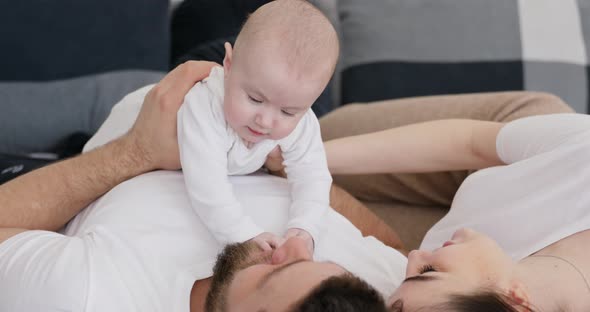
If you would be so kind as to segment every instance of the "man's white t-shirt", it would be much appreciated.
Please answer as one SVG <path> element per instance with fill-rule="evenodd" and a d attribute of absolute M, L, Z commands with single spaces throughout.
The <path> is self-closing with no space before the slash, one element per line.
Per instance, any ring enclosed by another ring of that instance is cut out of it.
<path fill-rule="evenodd" d="M 223 247 L 210 233 L 191 207 L 181 172 L 159 171 L 142 175 L 120 184 L 77 215 L 62 233 L 42 231 L 30 231 L 19 234 L 0 244 L 0 311 L 188 311 L 190 291 L 195 281 L 210 276 L 217 255 Z M 365 237 L 347 220 L 329 207 L 322 223 L 321 234 L 322 238 L 315 247 L 314 259 L 318 261 L 332 261 L 364 279 L 387 297 L 403 280 L 407 260 L 403 255 L 372 237 Z M 289 184 L 285 179 L 264 175 L 230 176 L 236 198 L 241 202 L 245 210 L 264 230 L 281 234 L 286 230 L 291 202 Z M 138 114 L 145 95 L 152 86 L 147 86 L 127 96 L 114 108 L 109 117 L 85 147 L 86 151 L 106 143 L 129 130 Z"/>
<path fill-rule="evenodd" d="M 17 235 L 0 245 L 0 311 L 188 311 L 190 291 L 195 281 L 211 276 L 216 256 L 223 246 L 218 243 L 193 211 L 185 190 L 183 177 L 180 172 L 160 171 L 142 175 L 120 184 L 80 213 L 61 234 L 43 231 L 30 231 Z M 325 218 L 321 242 L 317 245 L 313 260 L 334 262 L 362 278 L 378 289 L 384 296 L 388 296 L 402 281 L 405 273 L 406 257 L 372 237 L 365 237 L 346 219 L 331 209 Z M 268 232 L 282 233 L 288 220 L 289 188 L 285 179 L 265 175 L 231 177 L 236 195 L 248 213 Z"/>
<path fill-rule="evenodd" d="M 561 239 L 581 231 L 590 229 L 590 193 L 587 189 L 590 179 L 590 116 L 579 114 L 558 114 L 524 118 L 509 123 L 501 129 L 496 142 L 498 154 L 507 165 L 481 170 L 471 175 L 463 182 L 456 195 L 449 213 L 429 230 L 422 244 L 421 249 L 431 250 L 442 246 L 444 242 L 450 239 L 454 231 L 462 227 L 472 228 L 491 237 L 515 260 L 519 260 Z"/>
<path fill-rule="evenodd" d="M 291 190 L 292 201 L 290 209 L 290 215 L 287 227 L 304 229 L 313 237 L 315 244 L 321 239 L 319 235 L 323 217 L 329 206 L 329 195 L 332 179 L 328 168 L 318 120 L 312 110 L 308 109 L 301 118 L 294 130 L 285 138 L 278 140 L 267 139 L 248 147 L 225 119 L 224 108 L 224 72 L 222 67 L 217 66 L 212 68 L 209 77 L 198 83 L 188 92 L 178 113 L 178 138 L 181 162 L 187 190 L 194 210 L 219 242 L 226 243 L 243 242 L 261 234 L 263 230 L 244 210 L 234 194 L 227 176 L 251 174 L 262 167 L 268 155 L 276 146 L 280 146 Z M 245 102 L 238 105 L 256 105 Z"/>

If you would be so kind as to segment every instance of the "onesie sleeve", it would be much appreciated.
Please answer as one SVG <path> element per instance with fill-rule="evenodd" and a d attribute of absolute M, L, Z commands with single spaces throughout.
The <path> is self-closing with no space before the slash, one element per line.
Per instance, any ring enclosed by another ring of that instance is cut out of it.
<path fill-rule="evenodd" d="M 295 130 L 280 145 L 283 152 L 285 169 L 291 190 L 292 203 L 290 207 L 287 228 L 300 228 L 307 231 L 317 244 L 324 214 L 329 210 L 329 196 L 332 179 L 328 167 L 320 130 L 320 125 L 314 113 L 310 109 L 299 123 Z"/>
<path fill-rule="evenodd" d="M 500 131 L 496 140 L 496 146 L 499 158 L 507 164 L 514 163 L 544 153 L 548 152 L 577 141 L 590 140 L 590 116 L 581 114 L 554 114 L 552 115 L 546 115 L 534 116 L 515 120 L 505 125 Z"/>
<path fill-rule="evenodd" d="M 205 82 L 198 84 L 189 91 L 178 113 L 178 134 L 180 157 L 185 182 L 191 205 L 200 218 L 218 242 L 225 243 L 243 242 L 254 237 L 263 232 L 262 228 L 256 225 L 250 217 L 244 213 L 243 208 L 234 195 L 233 188 L 228 178 L 227 157 L 230 141 L 225 125 L 221 104 L 222 99 L 208 89 Z"/>

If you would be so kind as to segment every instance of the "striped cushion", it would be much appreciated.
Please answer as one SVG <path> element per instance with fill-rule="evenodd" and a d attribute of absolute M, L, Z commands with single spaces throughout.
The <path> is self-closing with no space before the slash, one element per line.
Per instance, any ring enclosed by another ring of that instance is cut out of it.
<path fill-rule="evenodd" d="M 342 60 L 341 103 L 348 103 L 426 95 L 509 90 L 530 90 L 551 92 L 561 97 L 579 112 L 588 112 L 589 107 L 588 58 L 587 53 L 590 42 L 590 0 L 373 0 L 369 1 L 339 0 L 340 23 L 343 39 Z"/>

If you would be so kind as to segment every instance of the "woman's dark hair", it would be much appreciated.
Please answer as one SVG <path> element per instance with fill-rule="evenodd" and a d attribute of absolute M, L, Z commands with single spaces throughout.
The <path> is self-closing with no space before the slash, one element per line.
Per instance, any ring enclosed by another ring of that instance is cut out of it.
<path fill-rule="evenodd" d="M 484 312 L 518 312 L 517 307 L 524 308 L 524 311 L 531 312 L 536 312 L 531 308 L 523 306 L 513 300 L 508 296 L 492 290 L 482 290 L 467 294 L 451 294 L 448 301 L 426 309 L 429 311 L 438 311 L 467 312 L 473 311 Z M 403 305 L 403 300 L 399 299 L 390 306 L 390 312 L 405 312 Z"/>

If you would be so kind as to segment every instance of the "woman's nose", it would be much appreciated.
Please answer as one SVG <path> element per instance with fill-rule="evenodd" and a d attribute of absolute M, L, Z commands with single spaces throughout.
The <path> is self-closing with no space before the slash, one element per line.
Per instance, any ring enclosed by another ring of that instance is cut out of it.
<path fill-rule="evenodd" d="M 462 242 L 463 242 L 476 235 L 475 231 L 469 228 L 461 228 L 456 231 L 453 234 L 451 238 L 453 241 Z"/>
<path fill-rule="evenodd" d="M 309 251 L 306 245 L 304 240 L 298 237 L 293 237 L 288 239 L 285 243 L 275 250 L 272 257 L 272 264 L 283 264 L 301 260 L 309 261 L 312 260 L 312 256 Z"/>
<path fill-rule="evenodd" d="M 412 250 L 408 255 L 408 263 L 406 271 L 406 277 L 414 276 L 419 273 L 420 269 L 424 266 L 428 264 L 428 257 L 431 252 L 423 250 Z"/>

